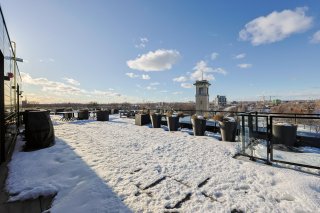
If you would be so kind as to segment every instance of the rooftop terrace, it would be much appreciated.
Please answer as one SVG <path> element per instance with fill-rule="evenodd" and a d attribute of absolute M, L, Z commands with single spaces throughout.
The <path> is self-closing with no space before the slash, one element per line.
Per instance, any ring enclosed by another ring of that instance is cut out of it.
<path fill-rule="evenodd" d="M 9 177 L 7 181 L 7 188 L 11 196 L 10 200 L 20 200 L 37 197 L 43 195 L 56 194 L 50 212 L 132 212 L 159 212 L 170 211 L 197 212 L 228 212 L 232 211 L 255 212 L 292 212 L 292 210 L 308 212 L 315 212 L 320 208 L 319 195 L 319 177 L 283 168 L 272 167 L 261 164 L 239 160 L 233 158 L 239 147 L 239 143 L 221 142 L 214 133 L 203 137 L 197 137 L 190 135 L 190 131 L 186 129 L 176 132 L 165 131 L 165 127 L 156 129 L 145 126 L 136 126 L 133 119 L 121 118 L 117 115 L 112 115 L 109 122 L 99 122 L 91 120 L 65 122 L 59 121 L 60 117 L 53 117 L 56 137 L 55 145 L 46 149 L 30 152 L 21 152 L 23 141 L 19 138 L 12 160 L 9 166 Z"/>

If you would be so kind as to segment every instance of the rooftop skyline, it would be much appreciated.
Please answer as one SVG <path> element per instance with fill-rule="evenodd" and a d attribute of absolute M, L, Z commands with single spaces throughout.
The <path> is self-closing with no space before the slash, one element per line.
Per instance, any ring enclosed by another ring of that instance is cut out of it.
<path fill-rule="evenodd" d="M 191 1 L 183 4 L 179 1 L 106 1 L 98 0 L 90 1 L 62 0 L 50 1 L 32 0 L 28 1 L 16 0 L 3 0 L 1 4 L 11 39 L 17 43 L 17 57 L 23 58 L 26 62 L 18 64 L 22 78 L 24 95 L 28 100 L 42 103 L 65 102 L 85 102 L 96 101 L 100 103 L 157 101 L 194 101 L 195 91 L 193 83 L 203 77 L 211 83 L 209 91 L 211 101 L 218 95 L 226 95 L 229 100 L 259 100 L 264 96 L 287 100 L 298 99 L 320 99 L 319 81 L 320 77 L 320 4 L 315 1 L 271 1 L 265 2 L 251 1 Z"/>

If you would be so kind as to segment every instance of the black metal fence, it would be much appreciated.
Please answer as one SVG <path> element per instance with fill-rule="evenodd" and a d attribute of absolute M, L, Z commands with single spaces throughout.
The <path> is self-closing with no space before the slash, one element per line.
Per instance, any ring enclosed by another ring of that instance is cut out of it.
<path fill-rule="evenodd" d="M 276 113 L 270 114 L 253 112 L 255 113 L 246 113 L 240 114 L 241 120 L 240 124 L 241 128 L 241 138 L 240 136 L 241 145 L 240 154 L 248 157 L 253 160 L 262 160 L 269 164 L 276 163 L 280 163 L 316 169 L 320 169 L 320 134 L 319 130 L 320 126 L 320 114 L 297 114 L 285 113 L 287 114 Z M 284 135 L 283 141 L 291 137 L 292 144 L 279 143 L 276 139 L 276 135 L 274 132 L 276 125 L 286 126 L 290 126 L 291 124 L 296 131 L 296 135 Z"/>
<path fill-rule="evenodd" d="M 220 111 L 219 111 L 202 111 L 201 114 L 203 114 L 210 118 L 219 113 L 224 114 L 231 113 L 238 122 L 237 139 L 240 144 L 239 154 L 248 157 L 253 160 L 261 160 L 269 164 L 276 163 L 280 163 L 316 169 L 320 169 L 320 114 L 279 113 L 253 112 Z M 276 124 L 281 123 L 294 124 L 297 129 L 297 133 L 294 137 L 294 143 L 290 146 L 282 144 L 275 144 L 273 129 Z M 190 128 L 191 124 L 190 120 L 192 115 L 196 113 L 196 110 L 177 110 L 149 109 L 150 112 L 158 112 L 163 114 L 167 111 L 182 112 L 189 119 L 181 120 L 180 118 L 180 126 L 183 127 Z M 218 123 L 213 121 L 214 122 L 207 122 L 207 131 L 219 132 L 219 127 Z"/>

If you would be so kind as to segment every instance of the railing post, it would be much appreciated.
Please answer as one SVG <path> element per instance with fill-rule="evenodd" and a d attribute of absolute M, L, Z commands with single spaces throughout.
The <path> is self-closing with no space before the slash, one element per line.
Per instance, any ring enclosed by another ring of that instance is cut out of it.
<path fill-rule="evenodd" d="M 241 135 L 242 135 L 241 139 L 242 145 L 242 154 L 245 154 L 245 115 L 242 115 L 242 119 L 241 123 L 242 121 L 242 125 L 241 127 L 242 131 Z"/>
<path fill-rule="evenodd" d="M 256 119 L 256 125 L 255 123 L 256 128 L 256 132 L 258 132 L 258 112 L 256 110 L 255 114 L 256 118 L 255 121 Z"/>
<path fill-rule="evenodd" d="M 4 102 L 4 61 L 4 57 L 1 51 L 0 52 L 0 163 L 5 161 L 5 116 L 4 111 L 5 113 Z"/>
<path fill-rule="evenodd" d="M 272 131 L 273 127 L 272 129 L 273 125 L 273 116 L 270 116 L 270 136 L 268 142 L 269 140 L 269 145 L 267 151 L 268 149 L 267 158 L 268 156 L 267 161 L 268 162 L 266 163 L 271 164 L 271 162 L 273 159 L 273 139 L 272 141 L 273 137 L 273 129 Z M 270 153 L 270 157 L 269 159 L 269 155 Z"/>
<path fill-rule="evenodd" d="M 17 104 L 16 102 L 17 106 L 17 113 L 16 111 L 17 115 L 17 119 L 16 123 L 17 121 L 16 125 L 17 123 L 17 129 L 19 133 L 20 119 L 20 111 L 19 113 L 20 109 L 19 103 L 20 99 L 19 101 L 20 91 L 19 84 L 17 84 L 17 95 L 16 93 L 17 97 Z"/>

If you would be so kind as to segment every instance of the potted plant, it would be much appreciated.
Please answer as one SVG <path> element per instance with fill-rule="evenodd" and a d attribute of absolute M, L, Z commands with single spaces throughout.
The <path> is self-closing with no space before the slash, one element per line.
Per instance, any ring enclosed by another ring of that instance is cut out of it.
<path fill-rule="evenodd" d="M 181 112 L 179 112 L 179 113 L 175 115 L 170 111 L 166 113 L 167 124 L 169 131 L 177 131 L 179 127 L 179 118 L 183 118 L 184 116 L 185 115 Z"/>
<path fill-rule="evenodd" d="M 213 116 L 213 118 L 214 120 L 219 122 L 221 136 L 223 141 L 235 142 L 235 139 L 237 127 L 237 123 L 235 119 L 232 114 L 227 114 L 225 115 L 221 114 L 217 114 Z"/>
<path fill-rule="evenodd" d="M 109 121 L 109 111 L 107 110 L 98 110 L 97 112 L 96 110 L 96 115 L 97 121 Z"/>
<path fill-rule="evenodd" d="M 89 110 L 87 109 L 81 109 L 83 110 L 79 110 L 78 113 L 78 120 L 88 120 L 89 118 Z"/>
<path fill-rule="evenodd" d="M 191 116 L 191 121 L 193 128 L 194 136 L 204 136 L 204 134 L 206 130 L 206 117 L 199 115 L 195 114 Z"/>
<path fill-rule="evenodd" d="M 152 112 L 151 114 L 150 112 L 150 117 L 153 129 L 154 128 L 160 128 L 161 126 L 161 120 L 162 116 L 161 114 Z"/>
<path fill-rule="evenodd" d="M 151 123 L 149 114 L 148 110 L 143 110 L 139 112 L 140 113 L 135 114 L 135 125 L 137 125 L 142 126 L 150 123 L 150 121 Z"/>
<path fill-rule="evenodd" d="M 297 140 L 296 138 L 297 132 L 297 126 L 296 124 L 284 123 L 277 123 L 272 125 L 272 140 L 274 144 L 283 144 L 287 146 L 294 146 Z"/>

